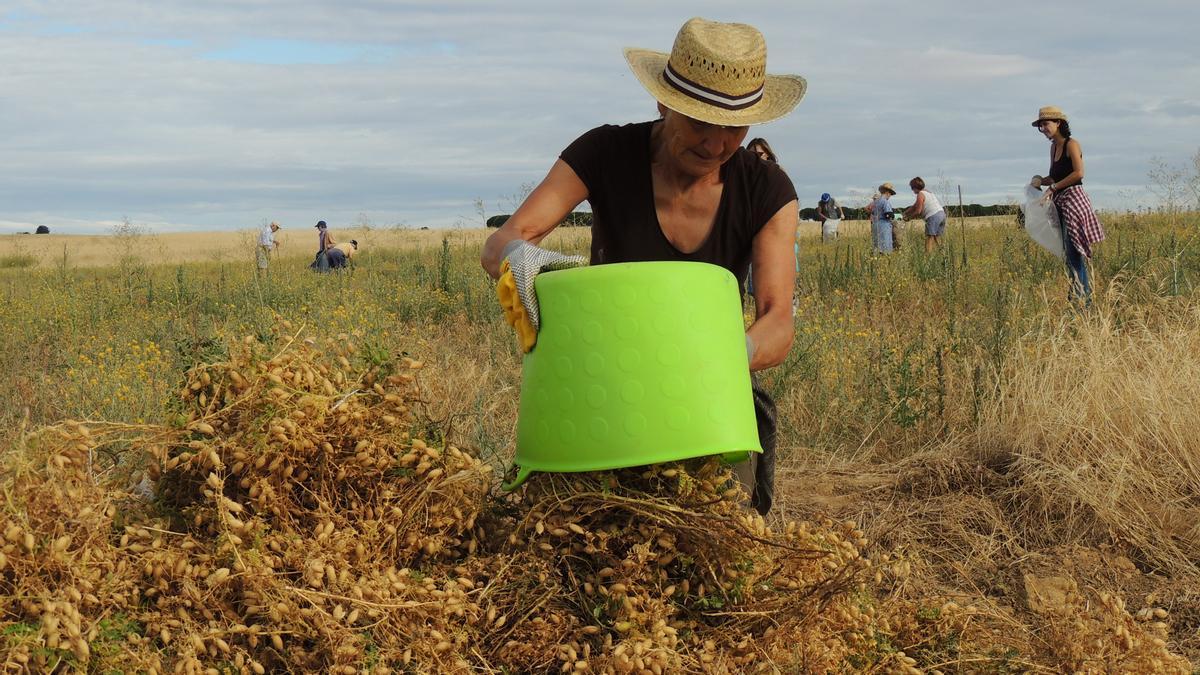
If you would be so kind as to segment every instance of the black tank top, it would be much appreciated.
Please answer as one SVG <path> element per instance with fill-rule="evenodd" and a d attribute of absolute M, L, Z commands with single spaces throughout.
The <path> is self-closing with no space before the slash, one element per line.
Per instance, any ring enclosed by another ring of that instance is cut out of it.
<path fill-rule="evenodd" d="M 1072 139 L 1068 139 L 1064 145 L 1062 153 L 1058 160 L 1052 160 L 1049 174 L 1051 179 L 1055 182 L 1061 181 L 1074 171 L 1074 170 L 1068 149 Z M 1082 186 L 1082 179 L 1077 183 Z"/>
<path fill-rule="evenodd" d="M 654 121 L 620 126 L 606 125 L 587 131 L 562 152 L 561 159 L 570 166 L 588 189 L 588 199 L 593 211 L 591 264 L 665 260 L 699 261 L 719 265 L 731 271 L 743 286 L 750 264 L 752 241 L 759 231 L 784 205 L 797 198 L 793 183 L 777 164 L 762 160 L 744 148 L 739 149 L 721 168 L 724 187 L 712 231 L 706 241 L 694 252 L 686 253 L 675 248 L 661 231 L 655 208 L 651 172 L 650 139 Z"/>

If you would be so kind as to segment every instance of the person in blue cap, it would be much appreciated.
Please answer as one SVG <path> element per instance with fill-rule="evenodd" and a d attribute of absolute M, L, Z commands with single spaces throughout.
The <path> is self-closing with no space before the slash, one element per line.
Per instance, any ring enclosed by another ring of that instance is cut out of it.
<path fill-rule="evenodd" d="M 844 212 L 838 203 L 826 192 L 821 195 L 817 210 L 822 229 L 822 242 L 832 239 L 837 241 L 838 235 L 838 227 L 844 216 Z"/>

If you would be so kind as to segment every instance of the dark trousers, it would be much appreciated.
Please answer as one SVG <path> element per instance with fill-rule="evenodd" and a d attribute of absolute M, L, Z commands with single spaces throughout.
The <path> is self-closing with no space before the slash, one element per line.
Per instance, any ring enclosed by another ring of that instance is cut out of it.
<path fill-rule="evenodd" d="M 735 472 L 739 480 L 750 495 L 750 504 L 760 515 L 766 515 L 773 504 L 777 437 L 777 407 L 771 396 L 761 384 L 756 376 L 752 375 L 752 392 L 758 432 L 762 453 L 750 453 L 750 459 L 736 467 Z"/>

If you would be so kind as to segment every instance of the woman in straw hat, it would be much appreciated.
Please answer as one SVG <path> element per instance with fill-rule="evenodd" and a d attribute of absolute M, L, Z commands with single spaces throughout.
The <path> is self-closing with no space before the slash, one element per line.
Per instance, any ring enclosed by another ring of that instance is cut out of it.
<path fill-rule="evenodd" d="M 894 210 L 889 199 L 897 194 L 890 182 L 885 182 L 878 187 L 879 196 L 872 202 L 870 215 L 872 231 L 873 250 L 878 253 L 889 254 L 893 251 L 894 239 Z"/>
<path fill-rule="evenodd" d="M 1082 186 L 1084 171 L 1083 155 L 1079 141 L 1073 138 L 1066 114 L 1055 105 L 1039 108 L 1037 119 L 1032 123 L 1051 143 L 1049 176 L 1035 175 L 1030 183 L 1035 187 L 1048 187 L 1045 199 L 1052 199 L 1057 210 L 1062 231 L 1065 260 L 1071 282 L 1069 297 L 1090 303 L 1091 289 L 1086 262 L 1091 256 L 1092 244 L 1104 240 L 1105 233 Z"/>
<path fill-rule="evenodd" d="M 543 181 L 484 246 L 480 262 L 493 278 L 500 277 L 502 265 L 515 273 L 532 259 L 538 266 L 571 263 L 534 247 L 583 200 L 589 201 L 593 212 L 590 264 L 659 260 L 698 261 L 721 265 L 733 273 L 743 288 L 752 262 L 756 316 L 745 337 L 752 372 L 781 364 L 792 345 L 794 330 L 791 305 L 795 276 L 790 246 L 798 223 L 797 195 L 787 175 L 776 164 L 762 160 L 741 146 L 750 125 L 767 123 L 787 115 L 803 97 L 807 84 L 801 76 L 766 74 L 766 45 L 761 33 L 750 25 L 721 23 L 695 18 L 686 22 L 677 34 L 671 54 L 631 48 L 624 51 L 630 69 L 657 102 L 658 120 L 619 126 L 605 125 L 584 133 L 563 151 Z M 764 514 L 772 500 L 775 406 L 765 391 L 756 385 L 754 395 L 763 454 L 753 477 L 752 504 Z M 522 295 L 527 310 L 532 303 Z"/>

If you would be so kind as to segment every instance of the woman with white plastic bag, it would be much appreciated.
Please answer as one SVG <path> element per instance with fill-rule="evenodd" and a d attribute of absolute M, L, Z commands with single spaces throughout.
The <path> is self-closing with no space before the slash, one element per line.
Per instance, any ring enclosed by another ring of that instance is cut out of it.
<path fill-rule="evenodd" d="M 1064 259 L 1063 237 L 1056 209 L 1052 203 L 1043 199 L 1043 194 L 1040 189 L 1028 184 L 1025 189 L 1025 202 L 1021 206 L 1023 213 L 1023 226 L 1029 236 L 1038 244 L 1061 260 Z"/>
<path fill-rule="evenodd" d="M 818 203 L 817 214 L 821 224 L 821 239 L 822 243 L 828 240 L 837 241 L 839 225 L 844 216 L 844 211 L 838 202 L 828 193 L 823 193 Z"/>
<path fill-rule="evenodd" d="M 1069 296 L 1085 305 L 1090 304 L 1091 292 L 1087 263 L 1092 254 L 1092 245 L 1104 239 L 1105 233 L 1082 186 L 1084 171 L 1083 155 L 1079 141 L 1072 138 L 1066 114 L 1057 106 L 1046 106 L 1039 110 L 1037 119 L 1032 123 L 1051 143 L 1051 164 L 1048 176 L 1035 175 L 1031 181 L 1031 187 L 1049 187 L 1041 200 L 1048 203 L 1052 201 L 1059 219 L 1064 257 L 1071 281 Z"/>

